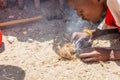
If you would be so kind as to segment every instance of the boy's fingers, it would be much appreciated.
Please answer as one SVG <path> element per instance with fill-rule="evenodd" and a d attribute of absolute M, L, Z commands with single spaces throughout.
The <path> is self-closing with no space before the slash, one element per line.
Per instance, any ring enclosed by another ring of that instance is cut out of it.
<path fill-rule="evenodd" d="M 72 42 L 76 44 L 81 40 L 78 40 L 82 37 L 79 37 L 79 33 L 78 32 L 74 32 L 72 36 L 71 41 Z"/>
<path fill-rule="evenodd" d="M 74 39 L 78 36 L 78 32 L 74 32 L 72 35 L 72 39 Z"/>
<path fill-rule="evenodd" d="M 78 56 L 81 58 L 85 58 L 92 57 L 96 54 L 92 53 L 83 53 Z"/>
<path fill-rule="evenodd" d="M 81 37 L 74 43 L 77 44 L 82 40 L 82 37 Z"/>
<path fill-rule="evenodd" d="M 87 62 L 94 62 L 99 60 L 95 57 L 91 57 L 93 58 L 88 58 L 82 59 L 82 61 Z"/>
<path fill-rule="evenodd" d="M 79 49 L 77 50 L 84 48 L 86 44 L 85 39 L 81 38 L 79 38 L 75 43 L 76 49 Z"/>

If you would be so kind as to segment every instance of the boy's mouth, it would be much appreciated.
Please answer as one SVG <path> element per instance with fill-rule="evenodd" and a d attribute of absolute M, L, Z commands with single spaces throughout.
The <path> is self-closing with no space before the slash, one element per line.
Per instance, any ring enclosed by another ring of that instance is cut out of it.
<path fill-rule="evenodd" d="M 89 20 L 83 15 L 81 16 L 83 20 Z"/>
<path fill-rule="evenodd" d="M 83 16 L 82 17 L 83 20 L 89 20 Z"/>

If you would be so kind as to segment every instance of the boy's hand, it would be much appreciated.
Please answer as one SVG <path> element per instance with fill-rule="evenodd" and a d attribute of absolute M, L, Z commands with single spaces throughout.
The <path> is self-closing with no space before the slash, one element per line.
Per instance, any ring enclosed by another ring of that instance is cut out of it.
<path fill-rule="evenodd" d="M 87 47 L 91 45 L 89 42 L 90 36 L 92 36 L 85 32 L 74 32 L 72 36 L 72 41 L 75 45 L 76 50 L 79 50 L 83 48 Z"/>
<path fill-rule="evenodd" d="M 88 33 L 82 32 L 74 32 L 72 35 L 72 42 L 74 42 L 76 44 L 82 40 L 87 40 L 91 37 L 90 36 Z"/>
<path fill-rule="evenodd" d="M 113 50 L 99 49 L 94 49 L 90 48 L 89 50 L 85 50 L 87 51 L 83 53 L 78 56 L 80 57 L 82 61 L 87 62 L 92 62 L 103 61 L 112 60 L 113 61 L 120 60 L 120 50 Z"/>
<path fill-rule="evenodd" d="M 102 61 L 106 61 L 110 59 L 110 51 L 108 50 L 102 50 L 100 49 L 96 50 L 98 49 L 94 50 L 96 49 L 91 49 L 91 52 L 89 49 L 89 52 L 86 52 L 79 55 L 79 56 L 81 59 L 82 60 L 85 62 L 91 62 Z"/>

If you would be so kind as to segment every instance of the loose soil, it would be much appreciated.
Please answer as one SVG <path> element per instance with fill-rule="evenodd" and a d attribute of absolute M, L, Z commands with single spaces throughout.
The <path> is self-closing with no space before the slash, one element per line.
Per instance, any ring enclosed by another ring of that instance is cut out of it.
<path fill-rule="evenodd" d="M 52 0 L 46 0 L 41 2 L 41 5 L 39 9 L 35 9 L 34 6 L 33 2 L 30 0 L 26 0 L 25 6 L 24 10 L 19 10 L 17 6 L 18 5 L 10 6 L 4 10 L 0 10 L 0 22 L 3 22 L 13 20 L 26 18 L 36 16 L 43 15 L 46 17 L 41 20 L 36 21 L 22 24 L 13 25 L 5 27 L 4 26 L 1 28 L 3 33 L 3 44 L 1 48 L 0 49 L 1 52 L 0 57 L 0 80 L 119 80 L 120 78 L 120 62 L 118 61 L 109 61 L 102 64 L 97 62 L 95 63 L 85 63 L 83 62 L 79 59 L 69 60 L 61 58 L 57 53 L 54 47 L 54 39 L 59 38 L 61 37 L 63 33 L 68 33 L 68 34 L 76 31 L 80 31 L 88 27 L 84 27 L 82 26 L 87 26 L 90 24 L 85 21 L 81 20 L 82 19 L 77 17 L 75 12 L 67 6 L 65 6 L 65 10 L 61 11 L 56 3 Z M 61 41 L 61 39 L 58 40 Z"/>

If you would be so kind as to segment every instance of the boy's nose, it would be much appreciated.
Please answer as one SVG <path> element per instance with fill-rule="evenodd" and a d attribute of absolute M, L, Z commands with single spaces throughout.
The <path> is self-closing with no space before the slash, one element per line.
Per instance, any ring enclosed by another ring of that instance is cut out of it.
<path fill-rule="evenodd" d="M 83 13 L 79 12 L 77 12 L 78 16 L 83 17 L 84 17 Z"/>
<path fill-rule="evenodd" d="M 84 17 L 83 16 L 83 10 L 77 10 L 77 12 L 78 16 Z"/>

